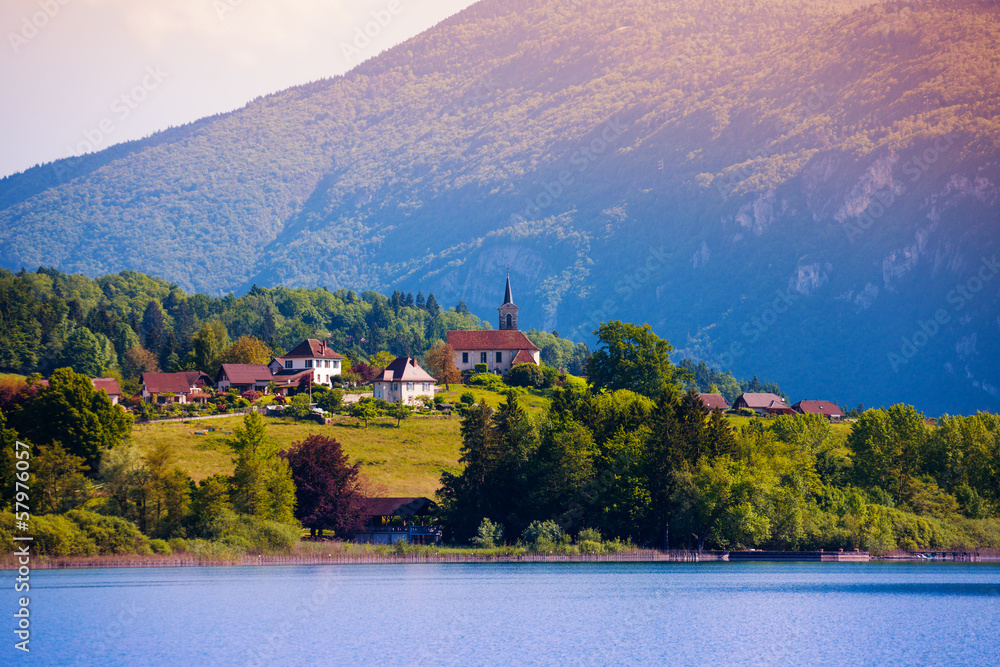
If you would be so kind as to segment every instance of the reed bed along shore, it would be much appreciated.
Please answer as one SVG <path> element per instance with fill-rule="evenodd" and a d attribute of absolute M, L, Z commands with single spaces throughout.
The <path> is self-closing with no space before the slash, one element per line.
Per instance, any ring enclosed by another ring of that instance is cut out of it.
<path fill-rule="evenodd" d="M 725 552 L 663 551 L 638 549 L 618 553 L 598 554 L 474 553 L 461 552 L 455 553 L 439 552 L 402 554 L 373 552 L 317 554 L 247 554 L 241 557 L 203 559 L 192 554 L 107 556 L 37 557 L 32 562 L 32 569 L 146 568 L 159 567 L 262 566 L 381 564 L 446 563 L 529 563 L 552 562 L 694 562 L 724 560 Z M 17 569 L 16 560 L 9 556 L 0 558 L 0 569 Z"/>

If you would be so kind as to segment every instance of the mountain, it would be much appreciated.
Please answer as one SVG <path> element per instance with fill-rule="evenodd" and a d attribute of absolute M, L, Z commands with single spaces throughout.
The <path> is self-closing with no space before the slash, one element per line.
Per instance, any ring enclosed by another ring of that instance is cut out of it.
<path fill-rule="evenodd" d="M 932 414 L 1000 408 L 1000 270 L 994 260 L 1000 239 L 1000 9 L 994 1 L 867 2 L 675 0 L 483 0 L 434 28 L 341 76 L 256 99 L 244 108 L 90 155 L 43 165 L 0 181 L 0 265 L 13 269 L 43 265 L 94 276 L 135 268 L 213 295 L 255 284 L 433 291 L 448 307 L 461 299 L 482 315 L 499 305 L 503 274 L 509 267 L 523 324 L 583 340 L 607 318 L 649 323 L 686 355 L 704 359 L 743 375 L 774 377 L 791 396 L 875 405 L 909 401 Z"/>

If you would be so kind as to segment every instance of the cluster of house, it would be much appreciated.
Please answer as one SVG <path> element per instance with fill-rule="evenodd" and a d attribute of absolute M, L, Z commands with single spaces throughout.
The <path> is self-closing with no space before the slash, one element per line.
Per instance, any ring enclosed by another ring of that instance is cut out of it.
<path fill-rule="evenodd" d="M 702 401 L 709 410 L 749 409 L 761 416 L 773 416 L 803 414 L 818 414 L 827 418 L 831 421 L 840 421 L 844 416 L 845 412 L 832 401 L 814 400 L 802 400 L 789 407 L 784 398 L 772 393 L 742 393 L 731 406 L 721 394 L 704 394 L 698 394 Z"/>
<path fill-rule="evenodd" d="M 234 389 L 240 393 L 251 391 L 284 396 L 303 391 L 318 385 L 331 386 L 333 378 L 341 375 L 343 357 L 331 349 L 324 340 L 307 339 L 283 356 L 274 358 L 267 364 L 222 364 L 214 380 L 201 370 L 170 373 L 143 373 L 140 377 L 142 399 L 146 402 L 162 405 L 173 404 L 204 403 L 211 399 L 213 386 L 222 393 Z M 489 372 L 506 373 L 515 365 L 523 363 L 540 364 L 540 351 L 518 327 L 518 307 L 513 303 L 509 275 L 503 304 L 499 308 L 499 329 L 491 331 L 447 331 L 447 342 L 455 351 L 455 364 L 459 370 L 471 372 L 484 368 Z M 375 398 L 412 405 L 434 396 L 436 380 L 411 357 L 399 357 L 386 367 L 372 384 Z M 95 379 L 115 402 L 120 399 L 121 392 L 114 379 Z"/>

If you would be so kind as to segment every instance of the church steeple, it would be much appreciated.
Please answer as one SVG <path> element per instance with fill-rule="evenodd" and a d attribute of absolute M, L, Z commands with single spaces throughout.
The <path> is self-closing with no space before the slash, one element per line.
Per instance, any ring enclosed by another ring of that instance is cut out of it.
<path fill-rule="evenodd" d="M 518 330 L 518 313 L 519 309 L 513 302 L 509 273 L 507 276 L 504 300 L 503 304 L 499 308 L 499 330 Z"/>

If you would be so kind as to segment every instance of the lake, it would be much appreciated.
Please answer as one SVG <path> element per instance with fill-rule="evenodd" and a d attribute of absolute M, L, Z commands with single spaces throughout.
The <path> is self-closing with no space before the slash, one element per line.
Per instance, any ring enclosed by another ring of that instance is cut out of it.
<path fill-rule="evenodd" d="M 1000 564 L 935 564 L 715 563 L 586 563 L 342 565 L 285 567 L 175 568 L 33 571 L 31 658 L 13 650 L 9 632 L 3 655 L 17 653 L 34 665 L 379 665 L 722 664 L 997 664 L 1000 649 Z"/>

